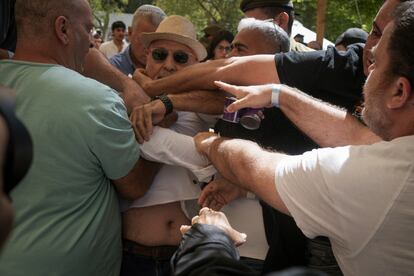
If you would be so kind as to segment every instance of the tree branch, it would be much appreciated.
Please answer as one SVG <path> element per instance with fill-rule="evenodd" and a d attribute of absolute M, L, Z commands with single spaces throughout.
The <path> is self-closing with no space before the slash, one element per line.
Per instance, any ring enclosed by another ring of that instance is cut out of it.
<path fill-rule="evenodd" d="M 202 0 L 197 0 L 197 2 L 201 7 L 201 8 L 207 12 L 214 21 L 215 22 L 217 23 L 218 21 L 215 17 L 204 5 L 201 1 Z"/>

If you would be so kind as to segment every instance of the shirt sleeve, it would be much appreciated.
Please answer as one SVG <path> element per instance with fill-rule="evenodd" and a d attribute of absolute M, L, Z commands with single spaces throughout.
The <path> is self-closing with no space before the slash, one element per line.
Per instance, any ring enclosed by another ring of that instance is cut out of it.
<path fill-rule="evenodd" d="M 145 159 L 170 165 L 183 167 L 191 171 L 196 177 L 198 181 L 204 182 L 208 180 L 216 173 L 216 169 L 211 164 L 207 158 L 197 152 L 192 136 L 181 134 L 169 129 L 159 127 L 155 127 L 150 140 L 144 143 L 141 147 L 141 154 Z"/>
<path fill-rule="evenodd" d="M 278 74 L 281 82 L 290 86 L 295 87 L 312 96 L 336 105 L 347 108 L 349 111 L 353 111 L 355 104 L 361 99 L 362 93 L 362 87 L 365 81 L 365 76 L 363 72 L 362 57 L 363 47 L 357 43 L 344 52 L 337 51 L 333 46 L 324 51 L 304 52 L 294 52 L 275 54 L 275 60 Z"/>
<path fill-rule="evenodd" d="M 335 201 L 331 192 L 331 188 L 326 181 L 325 175 L 320 168 L 318 150 L 314 150 L 301 155 L 288 157 L 278 164 L 275 173 L 276 188 L 282 200 L 291 214 L 298 226 L 307 237 L 312 238 L 319 236 L 323 236 L 332 237 L 333 233 L 338 234 L 338 226 L 340 225 L 337 211 L 333 204 Z"/>
<path fill-rule="evenodd" d="M 90 107 L 87 114 L 89 118 L 90 127 L 93 134 L 90 138 L 90 147 L 100 164 L 107 177 L 113 180 L 123 177 L 129 173 L 139 159 L 139 146 L 135 138 L 132 127 L 128 118 L 126 109 L 122 100 L 115 91 L 106 87 L 100 92 L 104 95 Z"/>

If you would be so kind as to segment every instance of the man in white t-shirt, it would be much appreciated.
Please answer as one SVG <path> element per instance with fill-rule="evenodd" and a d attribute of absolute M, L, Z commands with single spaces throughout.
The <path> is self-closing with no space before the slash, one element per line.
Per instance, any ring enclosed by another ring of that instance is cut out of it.
<path fill-rule="evenodd" d="M 99 49 L 108 59 L 119 53 L 124 51 L 128 46 L 129 45 L 128 43 L 124 41 L 125 36 L 126 26 L 124 22 L 120 21 L 116 21 L 111 24 L 112 35 L 112 40 L 102 43 Z"/>
<path fill-rule="evenodd" d="M 393 21 L 386 27 L 379 43 L 373 50 L 372 64 L 369 68 L 369 76 L 364 87 L 365 103 L 363 118 L 367 126 L 384 141 L 369 145 L 317 149 L 295 157 L 263 150 L 257 145 L 249 141 L 224 139 L 209 133 L 199 134 L 195 139 L 199 151 L 207 156 L 223 176 L 239 186 L 252 192 L 275 208 L 292 216 L 305 235 L 311 238 L 320 235 L 329 237 L 336 258 L 345 275 L 407 275 L 414 271 L 414 203 L 414 90 L 414 62 L 411 50 L 414 46 L 414 1 L 408 1 L 399 7 Z M 282 106 L 289 96 L 298 92 L 288 86 L 272 85 L 241 87 L 218 83 L 221 88 L 241 99 L 240 103 L 233 106 L 242 107 L 246 106 L 255 107 L 273 105 Z M 186 234 L 174 261 L 177 271 L 189 265 L 199 266 L 198 260 L 188 262 L 192 254 L 198 254 L 194 246 L 186 252 L 186 244 L 197 239 L 205 229 L 197 225 Z M 221 217 L 214 222 L 206 222 L 220 227 L 233 242 L 240 242 L 243 238 Z M 216 216 L 216 212 L 204 211 L 192 220 L 194 225 L 201 217 Z M 220 190 L 210 194 L 210 201 L 224 195 Z M 210 228 L 217 235 L 224 235 L 220 231 Z M 203 246 L 212 245 L 203 238 Z M 199 258 L 204 265 L 209 263 L 205 259 Z M 216 243 L 225 244 L 229 241 L 219 242 L 215 235 Z M 232 264 L 233 269 L 240 264 Z M 190 227 L 183 227 L 183 232 Z"/>

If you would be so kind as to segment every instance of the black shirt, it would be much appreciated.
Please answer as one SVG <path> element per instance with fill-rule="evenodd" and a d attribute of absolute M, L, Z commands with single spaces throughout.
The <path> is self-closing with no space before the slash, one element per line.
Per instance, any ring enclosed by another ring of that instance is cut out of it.
<path fill-rule="evenodd" d="M 1 0 L 0 3 L 0 48 L 14 52 L 16 45 L 17 36 L 16 27 L 15 17 L 14 12 L 15 0 Z"/>

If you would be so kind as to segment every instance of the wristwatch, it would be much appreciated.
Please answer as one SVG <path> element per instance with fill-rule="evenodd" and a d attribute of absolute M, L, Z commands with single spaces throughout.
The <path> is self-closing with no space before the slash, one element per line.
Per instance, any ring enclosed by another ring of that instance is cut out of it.
<path fill-rule="evenodd" d="M 159 95 L 154 97 L 153 100 L 155 100 L 159 99 L 164 105 L 166 109 L 165 116 L 171 113 L 172 113 L 173 109 L 173 105 L 171 100 L 169 99 L 167 95 Z"/>

